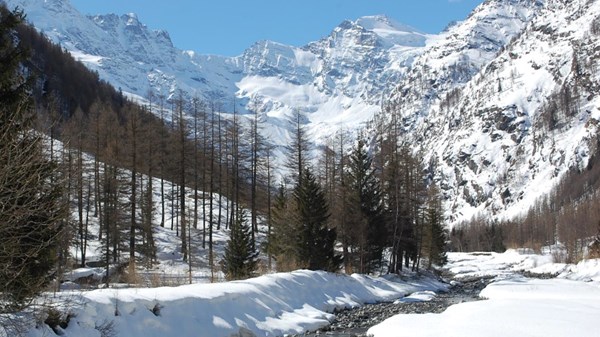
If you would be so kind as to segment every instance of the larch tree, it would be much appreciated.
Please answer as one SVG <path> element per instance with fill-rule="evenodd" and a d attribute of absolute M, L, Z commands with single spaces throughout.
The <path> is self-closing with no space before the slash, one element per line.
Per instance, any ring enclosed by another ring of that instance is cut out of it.
<path fill-rule="evenodd" d="M 294 185 L 302 180 L 302 175 L 310 160 L 309 152 L 310 148 L 308 138 L 308 133 L 305 126 L 305 122 L 306 116 L 301 113 L 299 109 L 294 109 L 291 117 L 289 121 L 292 130 L 291 133 L 291 143 L 286 147 L 288 158 L 287 156 L 286 168 L 290 171 L 291 180 L 290 184 Z"/>
<path fill-rule="evenodd" d="M 183 93 L 181 90 L 177 99 L 176 106 L 177 114 L 175 120 L 177 125 L 178 141 L 178 165 L 179 187 L 178 191 L 179 207 L 179 223 L 181 242 L 181 250 L 184 261 L 188 261 L 188 235 L 187 231 L 186 194 L 186 140 L 188 135 L 186 122 L 184 118 L 184 104 Z"/>
<path fill-rule="evenodd" d="M 81 109 L 77 109 L 75 113 L 69 121 L 65 124 L 63 132 L 69 145 L 69 149 L 73 154 L 75 163 L 72 172 L 73 187 L 75 191 L 72 196 L 76 199 L 77 217 L 76 224 L 76 238 L 75 242 L 79 252 L 80 265 L 84 267 L 86 263 L 89 232 L 89 228 L 88 224 L 90 207 L 86 207 L 91 199 L 90 192 L 91 181 L 86 178 L 87 174 L 87 170 L 83 159 L 84 145 L 83 130 L 81 126 L 88 123 L 86 117 Z M 83 192 L 87 190 L 87 193 Z"/>

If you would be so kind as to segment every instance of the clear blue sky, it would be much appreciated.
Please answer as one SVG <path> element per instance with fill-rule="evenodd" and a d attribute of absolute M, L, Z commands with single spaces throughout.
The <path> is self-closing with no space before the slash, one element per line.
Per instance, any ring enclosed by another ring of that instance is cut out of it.
<path fill-rule="evenodd" d="M 449 22 L 464 19 L 482 0 L 287 0 L 101 0 L 71 0 L 72 4 L 85 14 L 105 14 L 110 13 L 123 14 L 132 12 L 137 14 L 140 20 L 152 29 L 163 29 L 168 31 L 176 47 L 201 53 L 235 56 L 240 54 L 253 43 L 260 40 L 271 40 L 295 46 L 302 46 L 308 42 L 317 40 L 329 34 L 333 28 L 346 19 L 354 20 L 362 16 L 384 14 L 397 21 L 414 27 L 428 33 L 437 33 L 444 29 Z"/>

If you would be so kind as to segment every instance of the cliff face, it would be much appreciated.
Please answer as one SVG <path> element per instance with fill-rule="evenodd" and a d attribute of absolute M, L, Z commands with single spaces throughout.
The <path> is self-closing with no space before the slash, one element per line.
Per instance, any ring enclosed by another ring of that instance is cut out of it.
<path fill-rule="evenodd" d="M 392 95 L 392 103 L 399 109 L 406 138 L 424 148 L 428 162 L 435 163 L 435 178 L 439 181 L 446 199 L 447 215 L 454 223 L 480 213 L 504 217 L 511 217 L 526 210 L 539 197 L 546 193 L 568 169 L 584 169 L 591 154 L 596 152 L 597 125 L 600 114 L 598 59 L 600 24 L 600 4 L 596 1 L 548 1 L 544 2 L 506 1 L 487 1 L 465 23 L 491 8 L 501 14 L 501 19 L 481 22 L 470 32 L 494 31 L 493 37 L 470 33 L 471 40 L 457 39 L 453 43 L 444 42 L 422 54 L 415 62 L 410 73 Z M 519 26 L 500 24 L 502 20 L 510 16 L 524 18 Z M 497 35 L 507 27 L 517 28 L 518 34 Z"/>

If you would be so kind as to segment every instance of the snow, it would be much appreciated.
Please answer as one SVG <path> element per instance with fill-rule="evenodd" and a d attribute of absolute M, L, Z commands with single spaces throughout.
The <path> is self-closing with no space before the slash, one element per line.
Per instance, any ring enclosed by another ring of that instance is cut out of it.
<path fill-rule="evenodd" d="M 434 299 L 436 295 L 436 293 L 432 291 L 423 291 L 419 292 L 416 292 L 400 299 L 397 300 L 393 303 L 398 304 L 402 303 L 419 302 L 426 302 L 430 301 Z"/>
<path fill-rule="evenodd" d="M 86 292 L 62 292 L 61 296 L 79 304 L 74 305 L 71 310 L 75 315 L 64 332 L 65 337 L 90 336 L 98 332 L 93 328 L 107 321 L 114 321 L 119 336 L 135 337 L 190 336 L 205 336 L 209 337 L 230 336 L 247 330 L 258 336 L 276 336 L 299 333 L 328 325 L 335 317 L 330 313 L 337 309 L 349 308 L 380 301 L 392 301 L 412 293 L 421 292 L 414 297 L 422 298 L 433 291 L 446 291 L 446 285 L 430 278 L 402 280 L 396 277 L 378 278 L 361 275 L 345 275 L 314 271 L 301 270 L 290 273 L 271 274 L 248 280 L 213 284 L 198 284 L 175 287 L 119 289 L 103 289 Z M 39 337 L 48 332 L 47 327 L 30 330 L 28 337 Z M 158 307 L 159 314 L 155 315 L 151 310 Z"/>
<path fill-rule="evenodd" d="M 593 2 L 577 15 L 573 12 L 583 4 L 582 0 L 556 7 L 555 2 L 514 0 L 508 1 L 485 1 L 467 18 L 437 35 L 428 35 L 383 16 L 366 16 L 340 24 L 325 38 L 302 47 L 286 45 L 271 41 L 258 41 L 238 57 L 207 56 L 177 49 L 164 31 L 148 29 L 134 14 L 84 16 L 66 1 L 6 0 L 11 7 L 19 6 L 25 9 L 30 20 L 53 41 L 59 43 L 115 87 L 121 87 L 125 94 L 139 102 L 150 91 L 169 98 L 179 89 L 218 105 L 225 111 L 232 111 L 233 102 L 242 116 L 254 110 L 264 122 L 263 135 L 274 147 L 283 148 L 289 140 L 289 126 L 286 119 L 295 108 L 307 116 L 306 126 L 315 145 L 319 146 L 342 127 L 352 131 L 362 127 L 388 103 L 408 92 L 401 103 L 407 142 L 422 147 L 425 162 L 434 157 L 439 163 L 435 179 L 445 186 L 446 214 L 453 226 L 480 213 L 500 218 L 510 218 L 523 213 L 542 195 L 548 192 L 564 172 L 576 165 L 586 165 L 586 143 L 596 130 L 582 128 L 590 118 L 600 118 L 597 100 L 581 108 L 592 112 L 563 135 L 542 135 L 544 142 L 538 145 L 532 131 L 546 97 L 568 78 L 573 49 L 569 40 L 584 38 L 590 23 L 598 14 L 600 7 Z M 521 126 L 513 133 L 483 125 L 496 117 L 492 111 L 509 110 L 514 106 Z M 464 88 L 463 97 L 452 109 L 441 108 L 440 101 L 455 88 Z M 560 35 L 547 37 L 532 28 L 545 26 L 555 27 Z M 550 160 L 551 165 L 537 165 L 553 158 L 553 146 L 566 154 L 565 161 Z M 459 163 L 454 155 L 474 144 L 469 158 Z M 274 161 L 278 169 L 285 159 L 284 151 L 276 150 Z M 501 198 L 506 189 L 512 193 L 511 198 Z M 502 92 L 498 92 L 498 82 L 502 82 Z M 450 127 L 454 121 L 461 125 Z"/>
<path fill-rule="evenodd" d="M 113 321 L 120 336 L 136 337 L 173 336 L 278 336 L 301 333 L 328 325 L 335 318 L 331 313 L 337 309 L 357 307 L 367 303 L 386 301 L 401 303 L 433 300 L 436 292 L 448 290 L 446 285 L 429 277 L 397 276 L 374 277 L 355 274 L 351 275 L 335 274 L 318 271 L 299 270 L 294 272 L 271 274 L 247 280 L 212 284 L 198 284 L 175 287 L 118 289 L 103 289 L 86 292 L 66 291 L 59 295 L 76 304 L 70 308 L 75 315 L 64 332 L 64 336 L 92 336 L 97 332 L 94 327 Z M 481 292 L 482 301 L 470 302 L 453 305 L 441 314 L 412 314 L 395 316 L 372 328 L 367 332 L 375 337 L 396 336 L 542 336 L 547 337 L 572 335 L 594 336 L 600 308 L 600 260 L 587 260 L 574 265 L 552 262 L 551 249 L 545 248 L 545 254 L 537 254 L 528 249 L 509 250 L 504 253 L 483 252 L 469 253 L 450 253 L 447 267 L 456 275 L 458 282 L 465 278 L 485 276 L 494 277 L 494 281 Z M 522 271 L 537 273 L 559 273 L 558 278 L 542 280 L 520 276 Z M 40 337 L 49 332 L 47 328 L 36 328 L 29 332 L 28 337 Z"/>
<path fill-rule="evenodd" d="M 568 265 L 552 262 L 551 256 L 535 254 L 527 250 L 510 250 L 504 253 L 449 253 L 449 268 L 460 278 L 479 276 L 495 276 L 495 280 L 480 293 L 480 297 L 485 300 L 453 305 L 440 314 L 412 314 L 395 316 L 369 329 L 368 333 L 375 337 L 428 336 L 466 337 L 475 336 L 538 336 L 542 337 L 565 336 L 598 336 L 597 322 L 600 315 L 600 260 L 591 260 L 583 261 L 576 265 Z M 537 273 L 561 273 L 556 279 L 545 279 L 525 278 L 516 271 L 529 271 Z"/>
<path fill-rule="evenodd" d="M 482 293 L 488 300 L 460 304 L 449 307 L 446 311 L 440 314 L 410 315 L 402 315 L 396 316 L 370 329 L 369 333 L 376 337 L 395 336 L 459 336 L 463 337 L 476 336 L 504 337 L 509 336 L 597 336 L 597 320 L 600 314 L 600 286 L 565 280 L 540 280 L 518 279 L 509 281 L 501 281 L 488 286 Z"/>

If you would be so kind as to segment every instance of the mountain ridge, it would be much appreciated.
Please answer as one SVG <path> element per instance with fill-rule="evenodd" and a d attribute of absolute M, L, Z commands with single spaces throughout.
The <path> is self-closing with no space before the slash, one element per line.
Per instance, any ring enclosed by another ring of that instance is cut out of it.
<path fill-rule="evenodd" d="M 508 65 L 527 53 L 528 40 L 545 45 L 558 28 L 556 21 L 573 30 L 578 30 L 567 18 L 582 17 L 581 8 L 591 7 L 595 13 L 595 2 L 549 0 L 543 1 L 509 0 L 489 0 L 480 5 L 464 20 L 454 23 L 438 35 L 425 34 L 383 16 L 369 16 L 341 22 L 328 36 L 300 47 L 289 46 L 272 41 L 258 41 L 236 57 L 199 54 L 174 48 L 167 32 L 151 31 L 133 15 L 91 16 L 93 24 L 65 26 L 43 16 L 42 7 L 29 0 L 9 0 L 8 4 L 20 4 L 32 13 L 33 23 L 115 86 L 141 97 L 151 91 L 165 98 L 174 95 L 178 89 L 211 102 L 218 102 L 223 111 L 256 112 L 265 122 L 264 135 L 277 147 L 276 154 L 281 162 L 284 155 L 282 148 L 290 137 L 285 122 L 296 108 L 305 115 L 307 125 L 315 143 L 319 145 L 341 128 L 352 130 L 362 127 L 376 115 L 389 116 L 395 108 L 406 141 L 425 147 L 424 162 L 436 162 L 434 178 L 441 184 L 446 203 L 446 215 L 454 225 L 481 212 L 499 217 L 513 216 L 526 210 L 536 197 L 543 195 L 562 174 L 574 165 L 567 159 L 553 169 L 558 173 L 548 176 L 543 188 L 532 186 L 541 183 L 526 174 L 513 174 L 528 168 L 524 154 L 532 154 L 531 148 L 551 147 L 548 141 L 542 142 L 538 131 L 533 131 L 546 95 L 550 95 L 557 90 L 555 84 L 522 87 L 524 94 L 516 94 L 513 82 L 521 70 Z M 561 53 L 575 53 L 564 48 L 554 50 L 556 62 L 540 51 L 540 59 L 551 63 L 570 62 Z M 552 82 L 548 76 L 538 79 L 553 83 L 568 80 L 562 69 L 554 69 Z M 582 36 L 562 29 L 563 40 L 582 40 Z M 109 35 L 116 43 L 102 42 L 105 37 L 99 37 L 100 47 L 93 47 L 96 36 Z M 547 66 L 536 60 L 529 60 L 523 69 Z M 53 0 L 49 4 L 67 6 L 69 1 Z M 76 12 L 67 11 L 78 22 L 85 22 Z M 537 31 L 547 34 L 547 38 L 535 40 Z M 519 102 L 531 99 L 541 103 L 527 105 Z M 535 157 L 547 162 L 551 154 Z M 510 48 L 524 49 L 519 53 L 511 54 Z M 509 178 L 523 183 L 506 183 Z"/>

